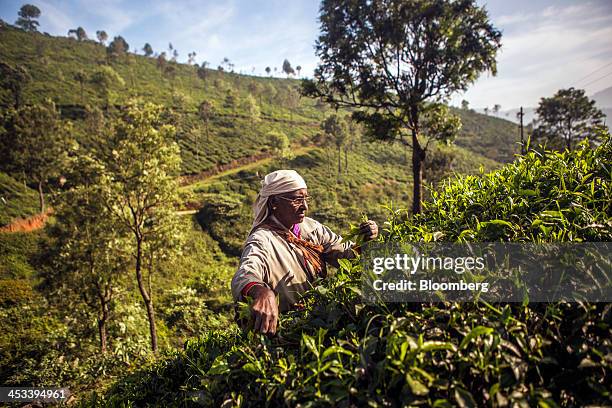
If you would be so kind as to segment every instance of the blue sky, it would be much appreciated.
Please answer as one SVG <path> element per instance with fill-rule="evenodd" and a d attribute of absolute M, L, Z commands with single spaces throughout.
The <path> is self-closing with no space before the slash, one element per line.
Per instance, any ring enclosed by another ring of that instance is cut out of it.
<path fill-rule="evenodd" d="M 148 41 L 156 52 L 167 51 L 170 41 L 179 52 L 179 61 L 186 61 L 188 52 L 196 51 L 196 62 L 208 61 L 215 68 L 225 56 L 234 64 L 237 72 L 263 74 L 266 66 L 280 68 L 285 57 L 295 66 L 302 65 L 302 76 L 310 76 L 317 62 L 314 52 L 314 43 L 318 35 L 318 1 L 234 0 L 219 2 L 203 0 L 104 1 L 84 0 L 31 0 L 41 9 L 40 30 L 55 35 L 65 35 L 69 29 L 82 26 L 93 39 L 97 30 L 104 29 L 111 36 L 122 35 L 130 45 L 130 49 L 140 49 Z M 492 106 L 498 102 L 505 109 L 522 106 L 536 106 L 540 97 L 553 95 L 560 88 L 572 86 L 584 87 L 589 95 L 612 85 L 612 0 L 575 1 L 551 0 L 479 1 L 489 12 L 493 24 L 503 32 L 502 50 L 498 57 L 498 76 L 484 74 L 465 95 L 455 95 L 450 101 L 457 106 L 464 97 L 474 107 Z M 0 18 L 11 23 L 16 20 L 18 10 L 25 1 L 1 0 L 0 5 Z"/>

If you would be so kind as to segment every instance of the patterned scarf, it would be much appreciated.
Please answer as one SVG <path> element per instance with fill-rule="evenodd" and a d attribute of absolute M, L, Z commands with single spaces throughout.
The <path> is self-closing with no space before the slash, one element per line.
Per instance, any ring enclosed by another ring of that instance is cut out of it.
<path fill-rule="evenodd" d="M 258 228 L 264 228 L 276 233 L 288 242 L 297 246 L 300 250 L 303 256 L 304 262 L 304 267 L 309 274 L 314 278 L 318 276 L 325 277 L 327 276 L 326 266 L 322 256 L 324 249 L 322 245 L 317 245 L 313 243 L 295 236 L 287 229 L 276 224 L 269 219 L 260 224 Z"/>

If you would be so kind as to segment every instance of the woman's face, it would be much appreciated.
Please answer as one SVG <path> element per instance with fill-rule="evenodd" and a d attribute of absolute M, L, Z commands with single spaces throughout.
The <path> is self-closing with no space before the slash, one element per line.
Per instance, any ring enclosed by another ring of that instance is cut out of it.
<path fill-rule="evenodd" d="M 291 228 L 294 224 L 298 224 L 303 221 L 308 209 L 308 198 L 307 189 L 304 188 L 291 192 L 273 196 L 271 200 L 273 214 L 282 224 L 288 228 Z"/>

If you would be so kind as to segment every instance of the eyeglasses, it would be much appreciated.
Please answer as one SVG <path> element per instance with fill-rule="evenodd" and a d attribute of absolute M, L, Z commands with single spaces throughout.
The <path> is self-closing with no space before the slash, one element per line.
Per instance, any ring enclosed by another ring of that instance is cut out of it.
<path fill-rule="evenodd" d="M 277 197 L 284 200 L 289 202 L 294 206 L 298 206 L 304 203 L 309 204 L 311 201 L 311 196 L 307 196 L 291 198 L 288 197 L 278 196 Z"/>

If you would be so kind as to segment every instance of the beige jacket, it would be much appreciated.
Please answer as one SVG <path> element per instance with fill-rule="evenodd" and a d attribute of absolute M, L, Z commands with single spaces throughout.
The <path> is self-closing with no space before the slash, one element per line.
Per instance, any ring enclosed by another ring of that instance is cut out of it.
<path fill-rule="evenodd" d="M 298 302 L 301 294 L 310 288 L 310 284 L 315 278 L 303 267 L 303 257 L 300 250 L 272 231 L 261 228 L 251 233 L 247 239 L 242 254 L 239 268 L 233 278 L 231 284 L 232 294 L 235 300 L 242 300 L 241 292 L 244 287 L 251 282 L 256 282 L 271 288 L 279 297 L 280 303 L 279 308 L 281 312 L 289 310 L 291 306 Z M 310 218 L 306 217 L 300 225 L 301 238 L 323 246 L 325 262 L 337 267 L 337 259 L 352 258 L 354 255 L 351 249 L 353 243 L 349 242 L 342 243 L 342 238 L 320 223 Z"/>

